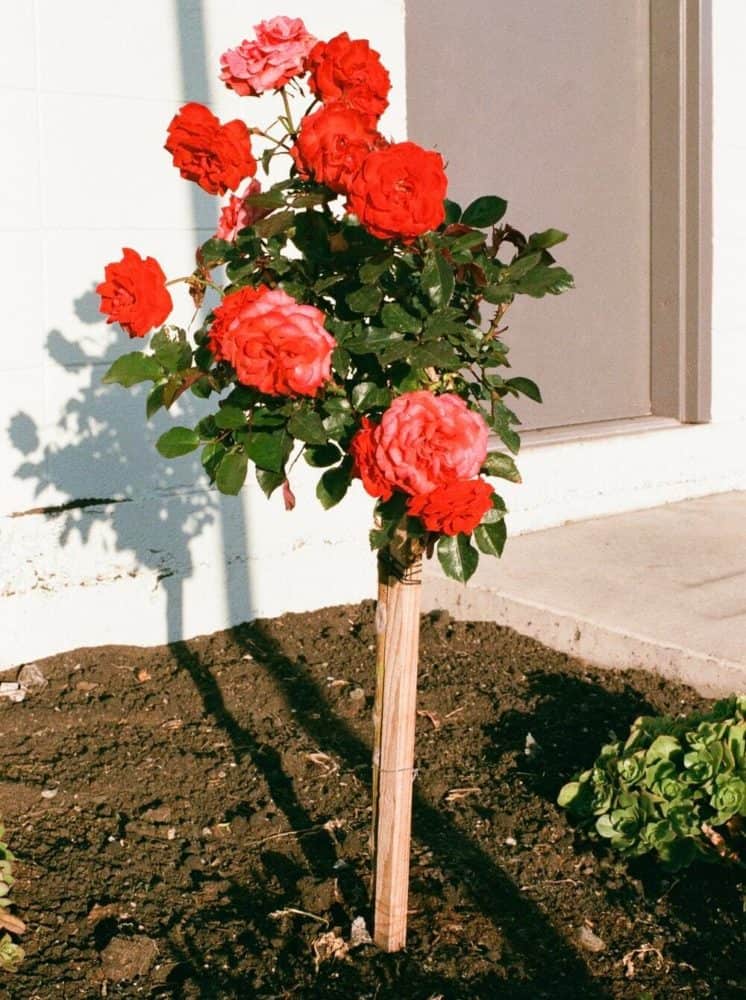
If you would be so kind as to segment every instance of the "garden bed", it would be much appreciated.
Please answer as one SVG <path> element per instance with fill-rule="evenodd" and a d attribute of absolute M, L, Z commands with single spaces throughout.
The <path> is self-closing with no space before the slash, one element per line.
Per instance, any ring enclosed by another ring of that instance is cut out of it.
<path fill-rule="evenodd" d="M 665 875 L 646 862 L 629 865 L 577 837 L 555 801 L 559 788 L 578 768 L 589 765 L 612 731 L 620 737 L 638 713 L 687 711 L 705 704 L 691 689 L 643 673 L 598 671 L 496 625 L 451 622 L 446 615 L 423 618 L 409 940 L 407 952 L 387 956 L 364 944 L 348 949 L 353 918 L 368 918 L 371 707 L 374 677 L 373 607 L 370 603 L 265 621 L 163 648 L 111 647 L 68 652 L 39 663 L 50 684 L 21 703 L 0 702 L 0 808 L 17 861 L 16 911 L 28 924 L 24 965 L 0 982 L 10 998 L 92 997 L 393 998 L 597 998 L 746 997 L 746 939 L 739 874 L 699 864 L 679 875 Z"/>

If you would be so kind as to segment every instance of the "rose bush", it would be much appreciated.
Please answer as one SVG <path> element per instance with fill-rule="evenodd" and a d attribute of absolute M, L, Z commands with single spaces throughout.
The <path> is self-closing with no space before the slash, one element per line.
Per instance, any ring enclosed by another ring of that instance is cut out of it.
<path fill-rule="evenodd" d="M 198 248 L 195 271 L 183 279 L 198 306 L 208 291 L 220 299 L 204 309 L 194 330 L 170 324 L 153 335 L 149 351 L 122 355 L 104 378 L 128 386 L 150 381 L 146 415 L 170 407 L 186 391 L 205 401 L 207 411 L 194 427 L 173 427 L 157 440 L 159 452 L 170 459 L 200 448 L 206 475 L 225 494 L 239 493 L 252 462 L 259 485 L 268 496 L 278 489 L 292 508 L 291 471 L 299 457 L 321 472 L 316 493 L 325 508 L 340 502 L 355 478 L 376 501 L 370 545 L 407 561 L 435 548 L 445 572 L 465 581 L 475 570 L 480 553 L 500 556 L 505 540 L 505 504 L 485 477 L 520 481 L 513 457 L 520 444 L 510 397 L 542 398 L 531 379 L 503 374 L 509 350 L 502 337 L 505 313 L 517 295 L 536 297 L 563 292 L 573 281 L 550 252 L 566 235 L 553 228 L 526 236 L 502 221 L 508 205 L 498 196 L 479 197 L 464 208 L 449 199 L 442 155 L 410 141 L 391 142 L 378 122 L 388 103 L 390 77 L 369 42 L 341 33 L 329 41 L 316 41 L 300 19 L 274 18 L 257 25 L 254 35 L 222 55 L 220 78 L 244 100 L 274 89 L 280 102 L 275 120 L 266 130 L 237 120 L 222 124 L 206 106 L 187 103 L 168 125 L 166 147 L 181 175 L 214 195 L 234 192 L 222 207 L 216 235 Z M 100 288 L 102 312 L 139 337 L 169 317 L 172 302 L 159 264 L 127 250 L 123 262 L 108 265 Z M 277 157 L 286 157 L 290 174 L 261 191 L 252 144 L 267 175 Z"/>

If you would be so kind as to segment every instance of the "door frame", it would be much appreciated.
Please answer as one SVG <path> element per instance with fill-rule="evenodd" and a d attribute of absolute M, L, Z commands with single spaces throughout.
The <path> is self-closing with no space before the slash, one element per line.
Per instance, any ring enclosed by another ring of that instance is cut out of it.
<path fill-rule="evenodd" d="M 651 401 L 653 414 L 687 423 L 709 422 L 711 409 L 712 252 L 712 0 L 650 0 L 651 71 Z"/>

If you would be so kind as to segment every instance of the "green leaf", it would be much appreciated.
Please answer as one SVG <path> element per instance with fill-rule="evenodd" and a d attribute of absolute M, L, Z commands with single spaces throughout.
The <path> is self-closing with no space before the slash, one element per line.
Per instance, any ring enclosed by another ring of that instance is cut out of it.
<path fill-rule="evenodd" d="M 161 383 L 155 385 L 148 395 L 146 403 L 146 419 L 150 419 L 158 410 L 164 406 L 164 393 L 165 385 Z"/>
<path fill-rule="evenodd" d="M 284 427 L 274 432 L 255 432 L 248 435 L 246 447 L 248 455 L 258 467 L 270 472 L 279 473 L 283 471 L 286 462 L 292 448 L 292 439 Z"/>
<path fill-rule="evenodd" d="M 359 276 L 361 281 L 365 284 L 375 284 L 379 279 L 391 266 L 394 260 L 393 256 L 388 256 L 384 259 L 379 261 L 369 261 L 362 265 L 359 270 Z"/>
<path fill-rule="evenodd" d="M 516 286 L 506 281 L 504 284 L 496 284 L 485 286 L 481 291 L 485 300 L 491 304 L 497 305 L 511 300 L 516 295 Z"/>
<path fill-rule="evenodd" d="M 538 403 L 542 403 L 542 397 L 539 387 L 530 379 L 523 377 L 515 377 L 505 381 L 505 385 L 512 388 Z"/>
<path fill-rule="evenodd" d="M 450 300 L 455 286 L 455 280 L 451 268 L 439 252 L 428 254 L 421 278 L 421 287 L 428 296 L 433 305 L 437 307 L 446 306 Z"/>
<path fill-rule="evenodd" d="M 254 223 L 254 231 L 261 237 L 266 239 L 283 232 L 291 226 L 297 217 L 293 211 L 287 210 L 274 213 Z"/>
<path fill-rule="evenodd" d="M 479 524 L 474 530 L 474 539 L 479 549 L 484 553 L 488 555 L 492 555 L 499 558 L 502 554 L 506 540 L 507 534 L 505 523 L 503 519 L 492 522 Z"/>
<path fill-rule="evenodd" d="M 152 337 L 151 344 L 156 360 L 166 371 L 173 373 L 190 367 L 192 362 L 192 351 L 185 339 L 172 339 L 165 330 L 161 330 Z"/>
<path fill-rule="evenodd" d="M 557 267 L 537 266 L 517 283 L 517 292 L 534 297 L 541 297 L 547 294 L 558 294 L 573 287 L 573 276 L 563 268 Z"/>
<path fill-rule="evenodd" d="M 212 483 L 214 480 L 217 467 L 227 450 L 222 443 L 217 441 L 212 441 L 205 445 L 202 451 L 201 458 L 201 462 Z"/>
<path fill-rule="evenodd" d="M 385 327 L 392 330 L 399 331 L 403 333 L 418 333 L 422 327 L 422 321 L 413 315 L 396 303 L 386 303 L 381 312 L 381 318 Z"/>
<path fill-rule="evenodd" d="M 156 445 L 158 451 L 164 458 L 174 458 L 190 453 L 200 445 L 200 437 L 193 429 L 182 427 L 173 427 L 158 438 Z"/>
<path fill-rule="evenodd" d="M 540 263 L 542 253 L 536 252 L 516 259 L 503 271 L 501 276 L 507 281 L 517 281 L 522 278 L 530 272 Z"/>
<path fill-rule="evenodd" d="M 345 342 L 345 348 L 355 354 L 377 353 L 381 350 L 403 340 L 403 334 L 380 327 L 370 327 L 363 336 Z"/>
<path fill-rule="evenodd" d="M 360 288 L 346 295 L 345 300 L 349 308 L 354 312 L 369 315 L 375 314 L 379 309 L 382 299 L 382 291 L 377 285 L 365 285 Z"/>
<path fill-rule="evenodd" d="M 523 481 L 512 457 L 504 453 L 498 452 L 493 452 L 487 455 L 481 469 L 484 474 L 505 479 L 515 483 L 520 483 Z"/>
<path fill-rule="evenodd" d="M 199 251 L 203 262 L 208 266 L 212 266 L 225 260 L 232 249 L 232 244 L 216 237 L 212 237 L 202 244 Z"/>
<path fill-rule="evenodd" d="M 528 241 L 528 248 L 539 250 L 548 248 L 563 242 L 567 239 L 567 234 L 554 228 L 550 228 L 542 232 L 531 234 Z"/>
<path fill-rule="evenodd" d="M 323 445 L 327 442 L 328 436 L 322 422 L 321 416 L 314 410 L 304 408 L 297 411 L 290 419 L 287 426 L 289 433 L 301 441 L 311 444 Z"/>
<path fill-rule="evenodd" d="M 434 367 L 442 369 L 453 370 L 460 368 L 463 363 L 455 349 L 447 343 L 442 341 L 431 341 L 414 348 L 409 356 L 413 365 L 421 368 Z"/>
<path fill-rule="evenodd" d="M 284 196 L 280 190 L 270 190 L 250 195 L 243 200 L 253 207 L 268 208 L 273 209 L 281 207 L 285 204 Z"/>
<path fill-rule="evenodd" d="M 222 429 L 239 429 L 246 426 L 248 421 L 247 415 L 240 409 L 236 407 L 227 405 L 220 408 L 215 415 L 215 422 L 216 426 Z"/>
<path fill-rule="evenodd" d="M 455 536 L 441 536 L 437 545 L 437 553 L 439 561 L 446 575 L 460 582 L 464 583 L 472 576 L 478 565 L 479 555 L 476 549 L 472 546 L 469 537 L 463 534 L 459 534 Z"/>
<path fill-rule="evenodd" d="M 259 485 L 265 495 L 269 498 L 277 488 L 279 488 L 286 480 L 285 472 L 276 473 L 258 468 L 256 470 L 256 478 Z"/>
<path fill-rule="evenodd" d="M 337 464 L 341 457 L 341 453 L 335 444 L 324 444 L 326 445 L 311 446 L 307 447 L 304 452 L 304 458 L 309 466 L 325 468 Z"/>
<path fill-rule="evenodd" d="M 243 486 L 247 473 L 248 459 L 246 453 L 242 450 L 227 452 L 217 466 L 215 477 L 216 486 L 221 493 L 229 495 L 237 495 Z"/>
<path fill-rule="evenodd" d="M 452 254 L 458 253 L 464 250 L 469 250 L 485 242 L 485 235 L 479 230 L 474 230 L 464 234 L 453 241 L 450 245 L 450 250 Z"/>
<path fill-rule="evenodd" d="M 351 480 L 352 459 L 348 455 L 339 466 L 327 470 L 322 476 L 317 485 L 316 494 L 324 509 L 328 509 L 340 502 L 348 490 Z"/>
<path fill-rule="evenodd" d="M 457 223 L 461 218 L 462 210 L 460 204 L 448 199 L 444 199 L 445 221 L 445 225 L 451 225 Z"/>
<path fill-rule="evenodd" d="M 558 805 L 564 808 L 570 807 L 580 791 L 581 786 L 579 782 L 576 781 L 565 784 L 560 790 L 557 800 Z"/>
<path fill-rule="evenodd" d="M 154 357 L 146 355 L 139 351 L 135 351 L 121 356 L 114 362 L 102 378 L 102 382 L 107 384 L 116 383 L 127 388 L 144 381 L 155 381 L 163 375 L 161 367 Z"/>
<path fill-rule="evenodd" d="M 463 213 L 461 221 L 464 225 L 473 226 L 477 228 L 485 228 L 498 222 L 503 216 L 507 209 L 507 202 L 502 198 L 495 196 L 483 196 L 472 202 Z"/>
<path fill-rule="evenodd" d="M 337 346 L 332 352 L 332 366 L 334 371 L 344 379 L 346 379 L 350 368 L 351 360 L 349 352 L 344 348 Z"/>
<path fill-rule="evenodd" d="M 391 401 L 391 391 L 385 387 L 380 387 L 372 382 L 362 382 L 355 386 L 352 391 L 351 401 L 354 408 L 360 412 L 366 412 L 372 409 L 387 407 Z"/>

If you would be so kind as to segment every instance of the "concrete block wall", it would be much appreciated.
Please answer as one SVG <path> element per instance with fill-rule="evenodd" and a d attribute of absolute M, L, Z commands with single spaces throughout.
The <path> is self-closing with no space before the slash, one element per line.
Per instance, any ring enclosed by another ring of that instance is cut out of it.
<path fill-rule="evenodd" d="M 375 570 L 366 540 L 371 503 L 359 488 L 332 516 L 322 511 L 313 494 L 316 475 L 301 462 L 292 480 L 299 506 L 287 514 L 278 496 L 268 503 L 256 487 L 239 498 L 225 498 L 210 490 L 192 456 L 166 463 L 154 452 L 154 441 L 175 419 L 162 414 L 146 426 L 143 393 L 100 385 L 108 363 L 129 348 L 126 336 L 102 322 L 94 289 L 108 261 L 119 259 L 123 245 L 156 257 L 170 277 L 191 272 L 195 246 L 214 232 L 219 203 L 179 176 L 163 146 L 167 123 L 185 100 L 204 101 L 224 120 L 242 116 L 251 124 L 268 124 L 272 102 L 238 98 L 218 78 L 220 53 L 251 35 L 253 25 L 280 12 L 274 3 L 239 0 L 132 0 L 125 4 L 83 0 L 24 0 L 3 10 L 4 44 L 0 53 L 0 124 L 9 151 L 0 166 L 0 265 L 4 280 L 4 348 L 0 355 L 0 631 L 0 668 L 67 648 L 111 642 L 157 643 L 213 630 L 252 617 L 359 599 L 373 594 Z M 382 128 L 395 139 L 405 137 L 404 0 L 357 4 L 295 0 L 292 11 L 319 37 L 328 39 L 342 30 L 371 41 L 391 73 L 394 88 Z M 179 289 L 174 317 L 186 324 L 191 316 L 191 300 Z M 38 510 L 83 500 L 86 505 L 51 515 Z M 195 405 L 184 401 L 180 413 L 194 414 Z"/>

